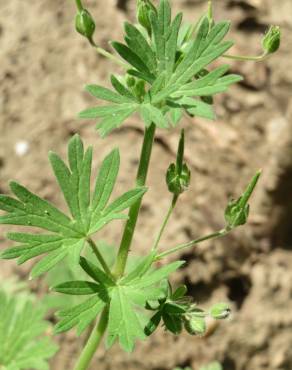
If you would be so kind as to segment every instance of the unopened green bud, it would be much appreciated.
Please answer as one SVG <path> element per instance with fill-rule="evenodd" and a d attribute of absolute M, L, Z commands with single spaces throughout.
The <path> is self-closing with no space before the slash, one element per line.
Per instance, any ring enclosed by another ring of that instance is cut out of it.
<path fill-rule="evenodd" d="M 191 316 L 191 317 L 186 319 L 184 323 L 185 330 L 190 334 L 193 335 L 203 335 L 206 331 L 206 323 L 204 318 L 195 316 Z"/>
<path fill-rule="evenodd" d="M 167 185 L 170 192 L 174 194 L 178 195 L 186 191 L 190 183 L 191 173 L 189 169 L 186 164 L 183 164 L 182 169 L 180 175 L 177 171 L 177 167 L 174 163 L 169 166 L 169 167 L 167 171 L 166 178 Z"/>
<path fill-rule="evenodd" d="M 137 19 L 140 25 L 141 25 L 147 30 L 150 35 L 151 33 L 150 11 L 156 12 L 156 9 L 150 0 L 138 0 L 137 9 Z"/>
<path fill-rule="evenodd" d="M 228 204 L 225 210 L 225 219 L 229 228 L 237 227 L 246 223 L 248 218 L 249 212 L 249 206 L 248 202 L 254 190 L 261 175 L 261 171 L 260 169 L 252 179 L 247 188 L 243 194 L 239 199 L 235 200 L 231 200 Z"/>
<path fill-rule="evenodd" d="M 225 210 L 225 219 L 228 225 L 229 226 L 233 228 L 233 227 L 237 227 L 246 224 L 249 214 L 249 204 L 247 204 L 242 207 L 240 205 L 240 200 L 243 198 L 239 198 L 239 200 L 230 200 Z"/>
<path fill-rule="evenodd" d="M 225 303 L 218 303 L 211 307 L 210 312 L 210 316 L 215 319 L 219 320 L 221 319 L 225 319 L 230 316 L 231 311 L 229 305 Z"/>
<path fill-rule="evenodd" d="M 178 195 L 187 190 L 188 186 L 189 186 L 191 177 L 191 173 L 189 169 L 184 161 L 184 131 L 182 129 L 177 152 L 176 164 L 172 163 L 169 167 L 166 174 L 166 182 L 169 190 L 172 194 Z"/>
<path fill-rule="evenodd" d="M 83 9 L 76 15 L 75 22 L 76 31 L 85 37 L 90 41 L 92 41 L 92 37 L 94 33 L 95 29 L 95 23 L 91 15 L 86 9 Z"/>
<path fill-rule="evenodd" d="M 280 27 L 276 26 L 270 26 L 269 30 L 267 32 L 264 37 L 262 42 L 263 48 L 266 52 L 270 54 L 274 53 L 279 49 L 281 41 L 281 32 Z"/>

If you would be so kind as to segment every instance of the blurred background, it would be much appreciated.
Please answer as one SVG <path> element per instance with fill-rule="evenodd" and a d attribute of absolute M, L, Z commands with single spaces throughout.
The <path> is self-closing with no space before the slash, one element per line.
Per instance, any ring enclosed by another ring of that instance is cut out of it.
<path fill-rule="evenodd" d="M 138 344 L 134 353 L 130 355 L 124 353 L 115 345 L 106 356 L 102 348 L 98 351 L 91 369 L 108 370 L 170 370 L 177 366 L 191 366 L 194 370 L 214 359 L 222 363 L 224 370 L 292 370 L 292 362 L 292 98 L 291 94 L 292 80 L 292 0 L 214 0 L 215 18 L 232 20 L 231 36 L 236 42 L 232 54 L 257 55 L 261 53 L 260 39 L 269 24 L 279 25 L 283 33 L 283 42 L 279 52 L 263 63 L 245 62 L 231 62 L 232 70 L 244 76 L 244 81 L 216 99 L 217 121 L 211 122 L 201 119 L 185 119 L 183 125 L 186 131 L 186 157 L 193 174 L 190 190 L 182 196 L 161 245 L 166 247 L 198 237 L 223 227 L 223 211 L 229 198 L 240 194 L 258 168 L 263 168 L 263 175 L 253 198 L 249 224 L 221 240 L 207 242 L 178 256 L 187 261 L 186 266 L 173 277 L 173 283 L 185 283 L 196 302 L 205 308 L 218 301 L 229 301 L 233 312 L 230 320 L 210 329 L 210 335 L 204 338 L 195 338 L 185 334 L 176 338 L 160 329 L 147 342 Z M 9 193 L 8 181 L 13 178 L 64 209 L 64 205 L 48 163 L 47 152 L 52 149 L 65 157 L 67 140 L 76 132 L 80 133 L 86 145 L 93 144 L 95 152 L 94 168 L 98 166 L 102 158 L 115 146 L 120 146 L 122 163 L 119 179 L 118 193 L 133 185 L 143 132 L 143 125 L 134 117 L 104 140 L 100 139 L 94 129 L 94 122 L 76 120 L 78 112 L 96 103 L 83 91 L 86 83 L 108 84 L 109 74 L 120 70 L 111 62 L 98 55 L 74 30 L 75 5 L 73 0 L 0 0 L 0 193 Z M 174 161 L 179 130 L 158 131 L 149 176 L 150 189 L 145 198 L 133 246 L 133 253 L 142 253 L 147 250 L 168 206 L 170 197 L 166 188 L 164 176 L 170 162 Z M 135 0 L 86 0 L 86 4 L 97 21 L 96 42 L 108 50 L 108 40 L 122 40 L 122 21 L 135 19 Z M 74 331 L 55 339 L 62 347 L 50 365 L 53 370 L 71 369 L 79 352 L 84 338 L 76 339 Z M 177 0 L 172 2 L 176 11 L 184 11 L 186 20 L 193 22 L 207 9 L 207 0 Z M 1 261 L 0 282 L 15 276 L 26 281 L 32 264 L 17 267 L 15 262 Z M 108 243 L 117 245 L 123 225 L 117 222 L 100 235 Z M 47 285 L 43 280 L 30 282 L 30 288 L 41 298 L 47 292 Z M 0 244 L 1 250 L 9 245 L 1 227 Z"/>

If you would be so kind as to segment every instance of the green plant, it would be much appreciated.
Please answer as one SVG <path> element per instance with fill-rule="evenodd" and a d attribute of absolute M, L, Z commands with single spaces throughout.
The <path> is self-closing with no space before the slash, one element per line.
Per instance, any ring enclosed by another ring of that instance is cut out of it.
<path fill-rule="evenodd" d="M 20 225 L 41 229 L 44 233 L 34 231 L 8 233 L 8 239 L 20 243 L 4 251 L 0 256 L 4 259 L 18 258 L 19 265 L 32 258 L 46 254 L 32 269 L 30 278 L 36 278 L 66 262 L 70 268 L 82 268 L 83 274 L 69 274 L 68 281 L 54 283 L 53 291 L 83 299 L 71 307 L 72 301 L 67 301 L 67 306 L 58 312 L 59 320 L 54 333 L 60 333 L 75 327 L 79 335 L 99 318 L 77 363 L 75 370 L 87 369 L 92 358 L 106 331 L 107 335 L 106 343 L 107 349 L 117 340 L 125 351 L 132 351 L 137 339 L 146 339 L 162 321 L 165 328 L 176 335 L 184 328 L 192 335 L 202 335 L 205 330 L 205 319 L 209 315 L 217 319 L 226 318 L 230 311 L 228 305 L 222 302 L 208 310 L 197 307 L 187 295 L 184 285 L 174 290 L 168 281 L 171 274 L 183 265 L 184 261 L 176 261 L 157 268 L 156 263 L 165 257 L 209 239 L 224 236 L 247 221 L 249 209 L 248 203 L 261 173 L 255 175 L 241 197 L 228 203 L 225 213 L 226 224 L 221 230 L 188 242 L 160 251 L 160 240 L 180 196 L 189 186 L 191 173 L 184 160 L 185 139 L 183 130 L 179 142 L 176 163 L 171 164 L 166 175 L 166 182 L 171 195 L 169 209 L 149 252 L 130 269 L 126 270 L 129 253 L 143 197 L 147 190 L 145 186 L 156 128 L 167 129 L 178 126 L 184 114 L 214 119 L 213 96 L 228 89 L 233 84 L 242 80 L 241 76 L 228 73 L 230 67 L 225 64 L 212 69 L 212 63 L 220 58 L 240 58 L 226 54 L 234 42 L 224 40 L 230 28 L 230 22 L 224 21 L 216 23 L 213 18 L 211 3 L 207 13 L 194 25 L 182 25 L 182 13 L 172 18 L 169 0 L 161 0 L 157 8 L 148 0 L 138 0 L 138 25 L 125 24 L 125 43 L 111 42 L 119 57 L 114 55 L 96 45 L 94 41 L 95 23 L 90 13 L 83 6 L 81 0 L 76 0 L 77 7 L 76 28 L 98 52 L 116 62 L 126 70 L 124 77 L 111 75 L 113 90 L 97 85 L 88 85 L 86 89 L 93 96 L 108 103 L 104 105 L 88 109 L 80 113 L 81 118 L 98 119 L 97 130 L 104 137 L 117 128 L 132 114 L 139 113 L 145 127 L 144 138 L 137 173 L 135 187 L 114 200 L 110 200 L 119 170 L 120 158 L 118 149 L 114 149 L 103 161 L 93 189 L 91 183 L 92 147 L 85 150 L 80 136 L 76 135 L 68 143 L 68 165 L 56 153 L 50 153 L 49 158 L 56 178 L 68 207 L 70 214 L 65 214 L 49 202 L 37 196 L 16 182 L 9 183 L 15 197 L 0 195 L 0 207 L 5 213 L 0 216 L 0 224 Z M 108 262 L 95 240 L 96 233 L 111 222 L 118 219 L 125 220 L 125 226 L 113 267 Z M 274 31 L 271 35 L 273 47 L 266 39 L 263 46 L 270 47 L 269 54 L 276 49 L 275 40 L 280 34 Z M 85 250 L 92 249 L 96 262 L 87 257 Z"/>
<path fill-rule="evenodd" d="M 49 369 L 47 362 L 57 351 L 57 347 L 51 340 L 47 334 L 50 324 L 43 319 L 46 309 L 44 305 L 36 303 L 35 297 L 26 290 L 24 290 L 24 285 L 13 281 L 4 281 L 0 290 L 0 369 L 7 370 L 18 370 L 31 368 L 41 370 Z"/>

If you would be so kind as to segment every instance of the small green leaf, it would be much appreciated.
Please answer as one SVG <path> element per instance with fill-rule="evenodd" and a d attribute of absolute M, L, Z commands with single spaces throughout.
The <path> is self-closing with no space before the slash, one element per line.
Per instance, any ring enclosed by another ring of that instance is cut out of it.
<path fill-rule="evenodd" d="M 121 95 L 124 96 L 133 101 L 135 101 L 137 100 L 130 90 L 123 85 L 114 75 L 111 75 L 111 81 L 112 85 L 117 92 Z"/>
<path fill-rule="evenodd" d="M 115 285 L 115 284 L 111 278 L 106 274 L 97 266 L 84 257 L 80 257 L 80 265 L 85 272 L 94 280 L 103 285 L 107 286 L 111 286 Z"/>
<path fill-rule="evenodd" d="M 163 307 L 164 312 L 169 314 L 171 315 L 175 315 L 182 314 L 186 313 L 186 307 L 183 305 L 173 302 L 166 302 Z"/>
<path fill-rule="evenodd" d="M 164 324 L 166 328 L 166 329 L 175 335 L 177 335 L 181 333 L 183 326 L 181 316 L 177 315 L 172 315 L 165 312 L 164 311 L 162 316 Z"/>
<path fill-rule="evenodd" d="M 53 287 L 51 290 L 60 293 L 72 295 L 86 295 L 95 294 L 99 291 L 99 287 L 97 284 L 87 281 L 69 281 L 71 282 L 66 282 Z"/>
<path fill-rule="evenodd" d="M 176 58 L 177 48 L 179 30 L 181 25 L 182 19 L 182 13 L 179 13 L 174 19 L 170 29 L 170 35 L 167 41 L 166 46 L 166 66 L 167 78 L 169 78 L 172 74 L 174 70 Z"/>
<path fill-rule="evenodd" d="M 144 329 L 144 333 L 148 336 L 152 335 L 155 330 L 156 330 L 159 325 L 161 321 L 162 315 L 159 311 L 153 315 Z"/>
<path fill-rule="evenodd" d="M 97 98 L 103 100 L 119 104 L 126 103 L 131 103 L 132 101 L 133 100 L 123 95 L 118 94 L 108 89 L 98 85 L 87 85 L 86 87 L 86 91 L 87 91 L 92 95 Z"/>
<path fill-rule="evenodd" d="M 141 187 L 129 191 L 125 193 L 113 202 L 104 210 L 104 214 L 107 215 L 112 214 L 116 214 L 128 208 L 138 200 L 146 193 L 147 189 L 146 187 Z"/>
<path fill-rule="evenodd" d="M 108 116 L 105 116 L 96 126 L 97 129 L 101 136 L 102 137 L 104 137 L 110 133 L 113 129 L 117 128 L 130 116 L 137 110 L 137 105 L 135 104 L 127 104 L 129 105 L 123 104 L 120 109 L 115 111 L 114 109 L 111 110 Z"/>
<path fill-rule="evenodd" d="M 134 51 L 125 45 L 121 43 L 117 42 L 112 42 L 111 45 L 112 43 L 113 48 L 117 51 L 119 55 L 137 70 L 149 76 L 153 76 L 152 75 L 146 64 L 144 62 Z"/>
<path fill-rule="evenodd" d="M 187 287 L 184 285 L 180 286 L 179 286 L 171 296 L 171 299 L 174 301 L 178 300 L 182 298 L 186 295 L 187 291 Z"/>
<path fill-rule="evenodd" d="M 147 41 L 141 32 L 134 26 L 127 22 L 125 24 L 126 37 L 125 39 L 130 49 L 136 53 L 145 64 L 150 72 L 154 72 L 157 68 L 157 64 L 155 54 L 151 48 Z"/>
<path fill-rule="evenodd" d="M 103 161 L 96 181 L 92 202 L 92 208 L 94 212 L 98 212 L 104 209 L 108 202 L 116 182 L 120 164 L 120 157 L 118 149 L 114 149 Z"/>

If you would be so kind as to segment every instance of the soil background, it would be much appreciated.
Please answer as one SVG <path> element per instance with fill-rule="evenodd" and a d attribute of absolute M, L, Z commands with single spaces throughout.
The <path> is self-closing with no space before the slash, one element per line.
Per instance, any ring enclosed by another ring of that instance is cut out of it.
<path fill-rule="evenodd" d="M 160 329 L 146 343 L 139 343 L 133 354 L 127 355 L 115 345 L 106 356 L 102 348 L 98 351 L 90 369 L 109 370 L 170 370 L 176 366 L 191 366 L 195 370 L 212 360 L 220 360 L 225 370 L 292 370 L 292 364 L 292 98 L 291 94 L 292 80 L 292 0 L 214 0 L 216 19 L 229 19 L 233 21 L 231 36 L 236 42 L 233 53 L 257 55 L 261 53 L 260 39 L 268 24 L 281 25 L 283 33 L 282 50 L 264 63 L 232 62 L 232 70 L 243 75 L 246 79 L 227 93 L 216 98 L 217 121 L 211 122 L 199 119 L 185 119 L 183 125 L 186 131 L 186 157 L 193 174 L 191 188 L 182 196 L 161 245 L 168 247 L 223 227 L 223 211 L 228 199 L 233 196 L 238 196 L 258 168 L 263 168 L 263 175 L 253 198 L 249 223 L 223 239 L 205 243 L 180 255 L 188 264 L 172 278 L 174 283 L 185 283 L 196 302 L 205 307 L 216 301 L 229 301 L 233 310 L 231 319 L 212 329 L 212 334 L 204 338 L 195 338 L 185 334 L 176 338 Z M 104 140 L 100 139 L 94 129 L 94 123 L 76 120 L 77 112 L 96 103 L 83 90 L 85 83 L 108 83 L 109 72 L 120 72 L 117 67 L 97 54 L 74 30 L 73 21 L 75 10 L 73 1 L 61 0 L 0 0 L 0 193 L 9 193 L 8 180 L 15 179 L 63 209 L 64 205 L 47 160 L 47 152 L 52 149 L 65 157 L 67 140 L 76 132 L 80 133 L 86 145 L 93 144 L 95 151 L 94 168 L 98 166 L 102 158 L 115 146 L 120 146 L 122 162 L 118 185 L 119 193 L 133 185 L 143 131 L 143 125 L 134 117 Z M 161 220 L 167 209 L 170 197 L 166 189 L 164 174 L 170 162 L 174 160 L 179 132 L 178 130 L 158 131 L 155 143 L 148 183 L 150 189 L 145 198 L 133 246 L 134 253 L 141 253 L 149 248 Z M 88 7 L 97 20 L 96 41 L 107 49 L 109 40 L 122 38 L 122 22 L 135 17 L 135 1 L 105 1 L 87 0 Z M 56 338 L 62 348 L 50 365 L 53 370 L 72 369 L 84 338 L 75 339 L 74 332 Z M 194 22 L 206 8 L 206 0 L 175 0 L 174 8 L 185 12 L 185 19 Z M 31 263 L 18 268 L 14 262 L 2 261 L 0 271 L 0 280 L 15 276 L 27 280 Z M 108 242 L 118 244 L 123 224 L 117 222 L 102 232 L 101 237 Z M 42 296 L 45 285 L 39 280 L 31 283 L 30 288 Z M 1 250 L 9 245 L 5 239 L 2 227 L 0 238 Z"/>

